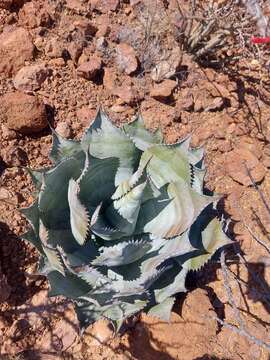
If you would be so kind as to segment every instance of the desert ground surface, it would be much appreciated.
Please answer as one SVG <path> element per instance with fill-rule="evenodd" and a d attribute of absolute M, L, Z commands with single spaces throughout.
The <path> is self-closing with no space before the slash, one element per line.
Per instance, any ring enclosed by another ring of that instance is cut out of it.
<path fill-rule="evenodd" d="M 269 360 L 270 328 L 270 293 L 269 289 L 270 273 L 270 120 L 269 44 L 251 44 L 251 36 L 260 36 L 259 23 L 241 2 L 225 0 L 207 1 L 167 0 L 0 0 L 0 359 L 71 359 L 208 360 Z M 231 219 L 230 234 L 235 243 L 226 249 L 226 272 L 219 261 L 211 261 L 200 271 L 189 274 L 187 281 L 188 293 L 178 295 L 169 324 L 141 313 L 128 322 L 123 333 L 115 337 L 107 321 L 101 321 L 89 327 L 80 338 L 72 304 L 62 297 L 48 298 L 48 283 L 44 277 L 35 275 L 38 257 L 37 251 L 29 244 L 19 239 L 29 226 L 18 209 L 31 205 L 35 197 L 34 188 L 26 167 L 37 169 L 51 165 L 48 158 L 52 137 L 48 122 L 65 138 L 79 138 L 92 121 L 99 107 L 103 108 L 118 127 L 129 121 L 140 111 L 148 129 L 153 131 L 160 127 L 168 143 L 173 143 L 192 133 L 192 146 L 204 146 L 207 171 L 205 186 L 210 190 L 223 195 L 222 206 Z M 264 19 L 268 19 L 269 9 L 266 2 L 261 2 Z"/>

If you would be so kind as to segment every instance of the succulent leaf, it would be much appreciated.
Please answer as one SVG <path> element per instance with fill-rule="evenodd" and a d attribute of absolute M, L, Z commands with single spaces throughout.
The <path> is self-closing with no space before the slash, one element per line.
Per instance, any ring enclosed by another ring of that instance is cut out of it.
<path fill-rule="evenodd" d="M 221 247 L 231 244 L 232 242 L 225 234 L 222 229 L 222 225 L 218 219 L 214 218 L 206 227 L 201 233 L 201 240 L 203 248 L 202 250 L 202 254 L 198 256 L 194 256 L 182 264 L 183 268 L 190 270 L 198 270 L 203 267 L 217 250 Z"/>
<path fill-rule="evenodd" d="M 146 254 L 151 247 L 150 243 L 143 240 L 139 241 L 134 241 L 122 242 L 118 244 L 111 247 L 104 247 L 100 248 L 101 254 L 91 263 L 95 266 L 104 266 L 111 267 L 129 264 L 139 260 L 142 256 Z"/>
<path fill-rule="evenodd" d="M 156 254 L 154 253 L 145 260 L 142 263 L 140 267 L 142 273 L 146 273 L 151 272 L 158 268 L 164 261 L 174 257 L 180 256 L 189 253 L 195 249 L 189 241 L 188 234 L 186 231 L 185 233 L 174 238 L 163 242 L 163 244 L 159 239 L 160 248 L 155 250 Z"/>
<path fill-rule="evenodd" d="M 21 209 L 21 213 L 26 217 L 32 228 L 34 232 L 38 237 L 39 235 L 39 228 L 40 216 L 39 211 L 38 202 L 36 199 L 35 201 L 30 207 Z"/>
<path fill-rule="evenodd" d="M 68 199 L 70 211 L 70 219 L 71 229 L 74 237 L 79 244 L 82 245 L 85 243 L 88 231 L 89 221 L 89 216 L 87 210 L 81 202 L 78 195 L 80 190 L 80 185 L 73 179 L 69 179 L 68 195 Z"/>
<path fill-rule="evenodd" d="M 36 247 L 40 254 L 44 255 L 44 251 L 39 239 L 36 234 L 33 230 L 34 229 L 31 229 L 22 235 L 22 239 L 23 239 L 29 242 Z"/>
<path fill-rule="evenodd" d="M 186 292 L 185 282 L 187 271 L 185 268 L 183 268 L 174 279 L 174 281 L 167 286 L 163 288 L 154 290 L 156 302 L 159 303 L 163 302 L 166 299 L 177 293 L 182 292 Z"/>
<path fill-rule="evenodd" d="M 101 202 L 110 198 L 115 189 L 114 181 L 119 165 L 119 159 L 110 157 L 105 159 L 100 159 L 89 156 L 89 165 L 86 161 L 83 173 L 83 175 L 79 181 L 80 187 L 80 197 L 82 201 L 89 209 L 93 208 L 95 209 Z M 89 189 L 99 189 L 99 191 L 89 191 Z"/>
<path fill-rule="evenodd" d="M 38 193 L 37 199 L 31 207 L 21 210 L 33 228 L 22 237 L 34 245 L 40 253 L 39 272 L 49 278 L 51 296 L 62 295 L 73 300 L 82 331 L 91 323 L 101 318 L 107 318 L 112 322 L 117 333 L 127 318 L 144 309 L 151 315 L 168 321 L 177 293 L 186 291 L 185 281 L 188 271 L 199 269 L 222 247 L 232 242 L 227 236 L 224 221 L 219 221 L 217 208 L 218 196 L 207 196 L 204 187 L 204 178 L 206 171 L 203 161 L 203 149 L 190 149 L 190 136 L 174 144 L 164 144 L 160 131 L 153 133 L 146 130 L 141 116 L 121 129 L 113 125 L 107 116 L 100 110 L 94 121 L 84 135 L 81 142 L 64 139 L 54 131 L 51 158 L 54 162 L 54 167 L 30 172 Z"/>
<path fill-rule="evenodd" d="M 162 132 L 157 131 L 154 133 L 152 133 L 145 128 L 144 125 L 143 119 L 141 115 L 139 115 L 133 122 L 124 125 L 123 128 L 125 132 L 133 141 L 137 148 L 143 151 L 144 151 L 154 144 L 159 144 L 163 143 L 163 137 L 161 133 Z"/>
<path fill-rule="evenodd" d="M 129 178 L 132 174 L 137 163 L 140 152 L 135 146 L 133 142 L 119 129 L 113 125 L 105 113 L 100 110 L 97 115 L 93 123 L 84 135 L 81 141 L 83 148 L 88 148 L 90 144 L 90 154 L 96 158 L 103 159 L 110 157 L 114 157 L 119 159 L 120 163 L 117 173 L 114 180 L 116 186 L 121 182 Z"/>
<path fill-rule="evenodd" d="M 49 272 L 47 276 L 49 280 L 51 289 L 49 295 L 54 296 L 62 295 L 68 298 L 77 299 L 78 297 L 86 295 L 91 289 L 90 285 L 85 281 L 72 273 L 68 272 L 63 276 L 59 271 L 54 270 Z"/>
<path fill-rule="evenodd" d="M 190 184 L 191 182 L 191 175 L 190 166 L 188 162 L 187 155 L 181 148 L 172 146 L 158 145 L 154 145 L 148 149 L 144 152 L 141 158 L 141 163 L 142 167 L 145 163 L 148 163 L 147 168 L 147 172 L 153 182 L 158 189 L 171 182 L 176 182 L 182 179 Z"/>
<path fill-rule="evenodd" d="M 65 139 L 52 128 L 51 127 L 53 139 L 52 147 L 49 158 L 56 164 L 66 158 L 72 157 L 80 152 L 82 152 L 82 150 L 80 142 L 72 140 Z"/>
<path fill-rule="evenodd" d="M 81 336 L 89 324 L 93 323 L 101 318 L 102 318 L 102 308 L 98 306 L 97 306 L 86 300 L 80 299 L 75 302 L 75 308 L 80 327 L 81 331 Z"/>
<path fill-rule="evenodd" d="M 46 256 L 50 264 L 51 268 L 57 271 L 63 275 L 64 277 L 65 273 L 65 270 L 64 265 L 59 252 L 57 249 L 51 248 L 47 246 L 43 246 L 43 249 Z"/>
<path fill-rule="evenodd" d="M 152 316 L 168 322 L 170 319 L 171 311 L 175 301 L 175 298 L 173 297 L 168 297 L 162 302 L 150 308 L 150 309 L 148 312 L 148 314 Z"/>
<path fill-rule="evenodd" d="M 156 214 L 154 219 L 145 225 L 144 231 L 154 234 L 155 236 L 168 238 L 176 236 L 186 231 L 192 224 L 199 214 L 209 203 L 213 202 L 213 198 L 201 195 L 189 187 L 187 183 L 181 179 L 176 182 L 172 182 L 168 185 L 167 190 L 168 196 L 171 201 L 160 213 Z"/>
<path fill-rule="evenodd" d="M 82 170 L 82 161 L 75 158 L 70 158 L 61 162 L 53 169 L 44 174 L 44 181 L 39 196 L 39 201 L 38 205 L 42 220 L 47 228 L 58 228 L 61 223 L 63 228 L 68 225 L 67 222 L 69 222 L 69 211 L 68 194 L 69 180 L 72 178 L 78 179 Z"/>
<path fill-rule="evenodd" d="M 49 170 L 50 170 L 50 168 L 39 170 L 35 170 L 28 168 L 26 168 L 26 170 L 29 174 L 30 175 L 35 186 L 37 190 L 40 190 L 42 185 L 43 179 L 43 173 Z"/>

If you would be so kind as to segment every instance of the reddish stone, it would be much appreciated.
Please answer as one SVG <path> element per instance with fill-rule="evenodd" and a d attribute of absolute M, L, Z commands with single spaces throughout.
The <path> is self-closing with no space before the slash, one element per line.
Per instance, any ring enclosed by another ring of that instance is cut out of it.
<path fill-rule="evenodd" d="M 24 29 L 19 27 L 13 29 L 10 31 L 4 31 L 0 36 L 0 73 L 4 73 L 9 76 L 10 76 L 24 66 L 25 61 L 32 59 L 34 50 L 34 46 L 31 38 L 29 33 Z"/>
<path fill-rule="evenodd" d="M 39 89 L 40 88 L 42 84 L 51 73 L 51 70 L 47 68 L 45 64 L 38 64 L 36 65 L 26 66 L 20 69 L 19 71 L 14 78 L 13 82 L 16 89 L 19 90 L 26 92 L 32 92 Z"/>
<path fill-rule="evenodd" d="M 123 103 L 129 104 L 133 104 L 138 98 L 136 91 L 134 90 L 132 86 L 126 85 L 116 87 L 112 92 L 112 95 L 114 95 L 118 97 L 122 100 Z"/>
<path fill-rule="evenodd" d="M 225 167 L 227 174 L 233 179 L 243 185 L 247 186 L 252 185 L 252 180 L 248 174 L 248 170 L 250 172 L 251 176 L 256 183 L 262 181 L 265 175 L 266 171 L 263 165 L 259 161 L 257 157 L 248 150 L 243 148 L 241 149 L 237 149 L 228 153 L 226 156 Z"/>
<path fill-rule="evenodd" d="M 165 99 L 171 96 L 177 84 L 176 83 L 174 80 L 171 80 L 167 79 L 169 80 L 164 80 L 164 81 L 158 84 L 156 84 L 151 88 L 150 92 L 150 96 L 151 96 L 156 99 Z"/>
<path fill-rule="evenodd" d="M 102 68 L 102 62 L 100 58 L 93 58 L 86 62 L 81 64 L 77 69 L 78 76 L 82 77 L 88 80 L 94 80 Z"/>
<path fill-rule="evenodd" d="M 120 2 L 119 0 L 90 0 L 91 8 L 94 9 L 98 10 L 103 13 L 106 13 L 111 11 L 115 11 L 118 9 Z"/>
<path fill-rule="evenodd" d="M 138 62 L 135 51 L 134 50 L 131 46 L 125 43 L 121 43 L 116 47 L 117 61 L 118 67 L 127 74 L 129 75 L 136 71 L 138 66 Z"/>
<path fill-rule="evenodd" d="M 4 121 L 9 129 L 12 129 L 20 132 L 24 134 L 29 134 L 41 131 L 43 129 L 48 125 L 47 120 L 47 116 L 45 106 L 37 97 L 24 94 L 20 92 L 15 92 L 13 93 L 9 93 L 5 95 L 1 98 L 1 110 L 0 116 Z"/>
<path fill-rule="evenodd" d="M 49 13 L 47 12 L 45 8 L 41 6 L 34 2 L 28 2 L 24 4 L 24 6 L 20 9 L 19 14 L 19 23 L 23 26 L 32 29 L 41 26 L 45 27 L 49 26 L 52 20 Z"/>

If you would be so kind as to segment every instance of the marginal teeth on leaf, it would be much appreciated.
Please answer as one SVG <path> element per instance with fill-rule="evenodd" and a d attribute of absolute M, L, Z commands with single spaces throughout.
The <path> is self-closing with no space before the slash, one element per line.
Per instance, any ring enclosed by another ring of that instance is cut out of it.
<path fill-rule="evenodd" d="M 89 153 L 90 145 L 88 149 L 85 153 L 86 155 L 84 168 L 80 176 L 77 181 L 77 182 L 79 185 L 81 181 L 86 174 L 89 169 L 90 165 L 90 160 L 89 155 L 90 151 Z"/>
<path fill-rule="evenodd" d="M 89 219 L 88 213 L 85 207 L 81 203 L 78 196 L 79 190 L 80 189 L 78 183 L 74 179 L 70 179 L 69 183 L 68 194 L 68 199 L 70 210 L 70 220 L 72 232 L 74 237 L 80 245 L 84 244 L 86 240 L 88 231 Z"/>
<path fill-rule="evenodd" d="M 136 222 L 136 219 L 138 215 L 139 208 L 140 202 L 142 198 L 144 189 L 145 189 L 147 182 L 145 182 L 135 187 L 128 193 L 125 196 L 118 200 L 114 201 L 114 205 L 115 209 L 117 209 L 120 215 L 124 217 L 128 222 L 132 223 Z"/>
<path fill-rule="evenodd" d="M 102 205 L 102 203 L 100 203 L 96 208 L 91 218 L 90 226 L 92 226 L 90 227 L 94 226 L 98 219 Z"/>
<path fill-rule="evenodd" d="M 59 272 L 63 275 L 65 275 L 65 269 L 63 261 L 60 254 L 57 249 L 52 248 L 47 246 L 43 246 L 44 251 L 49 261 L 49 262 L 53 269 L 57 270 Z"/>
<path fill-rule="evenodd" d="M 39 236 L 42 243 L 46 246 L 48 245 L 49 235 L 49 233 L 42 221 L 40 218 L 39 223 Z"/>
<path fill-rule="evenodd" d="M 104 247 L 100 248 L 100 254 L 92 263 L 93 265 L 98 266 L 119 266 L 128 264 L 140 259 L 144 255 L 150 250 L 151 246 L 149 242 L 143 240 L 139 241 L 133 241 L 123 242 L 111 247 Z"/>

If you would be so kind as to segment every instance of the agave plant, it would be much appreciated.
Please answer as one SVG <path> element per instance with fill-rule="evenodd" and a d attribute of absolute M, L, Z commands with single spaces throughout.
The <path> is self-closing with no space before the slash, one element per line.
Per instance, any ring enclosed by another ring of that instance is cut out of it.
<path fill-rule="evenodd" d="M 51 296 L 62 295 L 73 300 L 79 321 L 82 329 L 100 318 L 110 319 L 118 331 L 126 318 L 142 310 L 168 321 L 174 301 L 174 294 L 186 291 L 185 281 L 188 271 L 200 269 L 218 249 L 230 242 L 224 231 L 224 221 L 217 218 L 216 204 L 220 197 L 204 194 L 203 180 L 205 175 L 202 149 L 189 149 L 190 137 L 174 145 L 165 145 L 160 131 L 153 133 L 146 130 L 140 116 L 133 122 L 120 128 L 115 127 L 103 112 L 99 111 L 95 119 L 80 141 L 73 141 L 62 138 L 53 130 L 53 144 L 50 157 L 54 164 L 53 168 L 30 172 L 39 194 L 32 207 L 22 210 L 33 227 L 23 238 L 31 242 L 40 252 L 39 272 L 49 278 Z"/>

